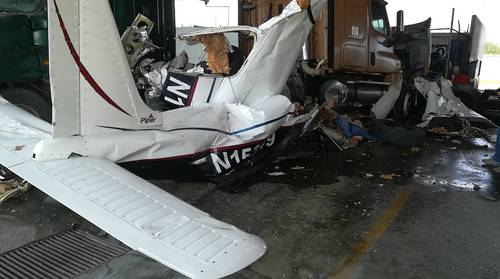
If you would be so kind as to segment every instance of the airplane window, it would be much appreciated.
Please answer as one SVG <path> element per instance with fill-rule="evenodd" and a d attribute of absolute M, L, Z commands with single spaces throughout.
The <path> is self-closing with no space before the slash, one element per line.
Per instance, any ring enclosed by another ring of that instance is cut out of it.
<path fill-rule="evenodd" d="M 372 0 L 372 25 L 375 31 L 388 35 L 389 26 L 388 26 L 386 9 L 383 1 L 376 0 Z"/>
<path fill-rule="evenodd" d="M 200 35 L 193 38 L 190 44 L 184 44 L 187 46 L 182 50 L 187 54 L 188 58 L 190 52 L 196 61 L 193 60 L 191 67 L 183 69 L 188 73 L 209 74 L 217 74 L 227 76 L 231 76 L 236 74 L 244 63 L 245 57 L 244 53 L 239 47 L 232 43 L 231 38 L 245 37 L 245 35 L 231 34 L 236 32 L 230 32 L 226 33 L 219 33 Z M 199 50 L 197 54 L 194 50 Z"/>

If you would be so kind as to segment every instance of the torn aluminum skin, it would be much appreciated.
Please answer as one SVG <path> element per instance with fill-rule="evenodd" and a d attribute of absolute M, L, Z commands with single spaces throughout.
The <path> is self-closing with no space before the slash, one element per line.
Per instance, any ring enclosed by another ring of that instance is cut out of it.
<path fill-rule="evenodd" d="M 154 24 L 150 19 L 146 17 L 141 14 L 138 14 L 131 26 L 128 27 L 121 38 L 122 43 L 127 57 L 127 60 L 131 68 L 133 68 L 141 58 L 158 48 L 158 47 L 154 45 L 152 41 L 149 37 L 149 35 L 153 28 Z"/>
<path fill-rule="evenodd" d="M 453 93 L 451 81 L 443 78 L 436 82 L 430 81 L 420 77 L 415 79 L 415 88 L 427 99 L 426 108 L 421 120 L 424 121 L 417 126 L 422 127 L 426 127 L 434 117 L 449 117 L 456 116 L 468 119 L 476 119 L 485 120 L 482 122 L 490 122 L 485 117 L 470 109 L 457 97 Z"/>

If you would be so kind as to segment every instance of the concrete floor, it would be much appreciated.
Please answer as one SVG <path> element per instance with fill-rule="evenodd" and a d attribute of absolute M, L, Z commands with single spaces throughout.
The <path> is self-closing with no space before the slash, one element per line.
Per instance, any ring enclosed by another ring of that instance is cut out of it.
<path fill-rule="evenodd" d="M 219 179 L 215 182 L 154 180 L 155 184 L 220 219 L 262 237 L 268 245 L 268 252 L 252 266 L 228 278 L 500 278 L 500 202 L 500 176 L 481 166 L 481 160 L 493 152 L 492 147 L 482 140 L 459 142 L 450 138 L 429 136 L 420 151 L 377 143 L 364 143 L 359 148 L 339 153 L 330 144 L 311 139 L 304 142 L 299 152 L 292 150 L 276 161 L 252 167 L 243 174 Z M 70 227 L 74 224 L 97 234 L 99 230 L 50 198 L 35 190 L 16 200 L 12 200 L 0 208 L 0 253 Z M 78 277 L 88 278 L 185 278 L 158 263 L 133 251 Z M 380 174 L 400 174 L 393 180 L 381 179 Z M 281 171 L 286 175 L 274 177 L 266 174 Z"/>

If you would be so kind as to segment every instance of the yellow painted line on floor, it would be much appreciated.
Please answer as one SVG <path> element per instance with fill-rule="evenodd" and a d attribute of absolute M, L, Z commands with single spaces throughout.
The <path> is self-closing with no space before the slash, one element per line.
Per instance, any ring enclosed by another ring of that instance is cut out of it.
<path fill-rule="evenodd" d="M 356 244 L 353 249 L 351 254 L 345 258 L 328 277 L 330 279 L 340 279 L 349 278 L 349 276 L 352 272 L 359 264 L 367 253 L 369 253 L 375 244 L 384 234 L 388 228 L 397 217 L 415 191 L 415 187 L 411 187 L 399 192 L 393 199 L 391 205 L 371 228 L 369 232 L 364 235 Z"/>

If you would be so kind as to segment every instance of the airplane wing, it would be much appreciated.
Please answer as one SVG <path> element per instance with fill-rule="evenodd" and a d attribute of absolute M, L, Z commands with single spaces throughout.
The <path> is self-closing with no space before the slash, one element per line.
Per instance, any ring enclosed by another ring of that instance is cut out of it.
<path fill-rule="evenodd" d="M 75 157 L 65 160 L 38 162 L 31 159 L 33 149 L 37 142 L 50 135 L 50 125 L 40 121 L 6 102 L 0 96 L 0 164 L 13 172 L 124 243 L 134 249 L 191 278 L 220 278 L 241 270 L 262 256 L 266 249 L 264 242 L 256 236 L 244 232 L 235 227 L 212 218 L 206 213 L 201 211 L 103 158 Z"/>

